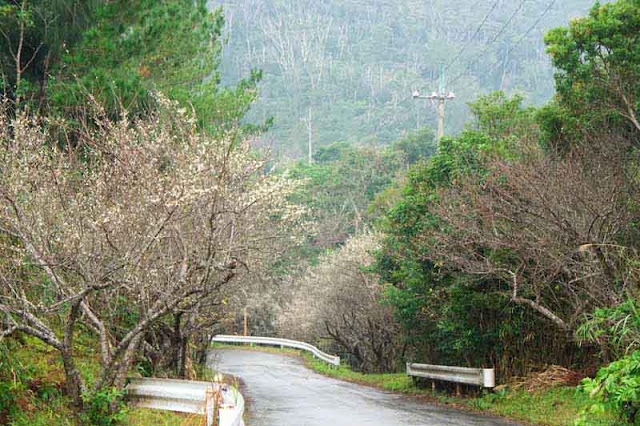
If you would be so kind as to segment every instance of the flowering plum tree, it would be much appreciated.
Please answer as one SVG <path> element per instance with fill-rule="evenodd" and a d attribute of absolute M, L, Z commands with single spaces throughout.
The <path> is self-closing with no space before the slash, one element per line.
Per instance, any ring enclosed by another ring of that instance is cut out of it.
<path fill-rule="evenodd" d="M 19 331 L 35 337 L 58 350 L 63 360 L 69 394 L 80 407 L 85 384 L 77 368 L 74 355 L 74 336 L 81 324 L 99 335 L 102 368 L 93 388 L 121 387 L 146 332 L 157 322 L 173 312 L 202 312 L 202 301 L 219 297 L 221 289 L 246 269 L 267 263 L 274 241 L 288 235 L 302 213 L 286 200 L 294 185 L 285 177 L 265 174 L 265 158 L 235 140 L 213 139 L 198 131 L 192 116 L 159 96 L 160 110 L 144 120 L 108 120 L 98 109 L 92 124 L 67 141 L 64 123 L 18 115 L 14 118 L 0 113 L 0 225 L 3 259 L 0 269 L 1 338 Z"/>

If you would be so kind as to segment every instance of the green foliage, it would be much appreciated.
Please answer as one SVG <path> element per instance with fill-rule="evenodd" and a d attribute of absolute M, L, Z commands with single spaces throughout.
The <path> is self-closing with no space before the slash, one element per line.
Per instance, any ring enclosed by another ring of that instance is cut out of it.
<path fill-rule="evenodd" d="M 5 424 L 11 418 L 20 413 L 21 409 L 18 403 L 19 396 L 27 390 L 26 382 L 31 378 L 34 370 L 27 365 L 24 365 L 14 358 L 10 356 L 10 351 L 15 348 L 10 347 L 7 343 L 1 341 L 0 346 L 0 423 Z"/>
<path fill-rule="evenodd" d="M 291 177 L 301 180 L 302 184 L 294 197 L 295 201 L 309 209 L 311 219 L 316 225 L 316 234 L 310 238 L 309 248 L 316 252 L 342 244 L 350 235 L 354 235 L 368 226 L 372 218 L 368 217 L 367 206 L 374 200 L 375 196 L 387 187 L 403 166 L 402 158 L 395 151 L 364 147 L 354 147 L 342 141 L 318 149 L 311 164 L 301 161 L 293 164 L 288 171 Z"/>
<path fill-rule="evenodd" d="M 43 102 L 41 84 L 46 84 L 51 65 L 56 63 L 64 51 L 75 43 L 90 23 L 92 15 L 102 0 L 33 0 L 22 2 L 1 0 L 0 5 L 0 26 L 3 38 L 0 44 L 0 94 L 6 95 L 15 101 L 18 97 L 36 109 Z M 20 45 L 20 74 L 16 70 L 17 52 Z"/>
<path fill-rule="evenodd" d="M 218 36 L 223 22 L 221 14 L 209 17 L 202 2 L 170 1 L 154 2 L 140 0 L 131 2 L 108 2 L 97 11 L 94 26 L 84 33 L 82 41 L 78 46 L 63 57 L 60 72 L 52 89 L 52 98 L 55 105 L 61 109 L 77 108 L 85 102 L 87 93 L 110 110 L 115 110 L 119 107 L 135 113 L 148 108 L 150 100 L 147 93 L 150 88 L 169 89 L 168 95 L 184 98 L 191 88 L 200 86 L 200 81 L 215 69 L 215 53 L 219 48 Z"/>
<path fill-rule="evenodd" d="M 146 0 L 108 2 L 101 0 L 36 0 L 24 2 L 24 11 L 19 2 L 0 1 L 0 26 L 4 37 L 0 46 L 0 92 L 38 112 L 48 108 L 67 118 L 82 120 L 94 107 L 86 105 L 94 102 L 113 116 L 125 110 L 131 115 L 145 114 L 155 107 L 151 91 L 159 91 L 194 111 L 202 126 L 214 132 L 233 133 L 256 133 L 270 127 L 271 119 L 265 118 L 258 124 L 241 123 L 242 119 L 257 96 L 257 84 L 262 77 L 262 72 L 252 69 L 247 72 L 248 77 L 239 79 L 234 87 L 221 87 L 218 69 L 223 40 L 221 34 L 224 23 L 222 11 L 208 12 L 205 1 L 171 0 L 156 1 Z M 16 72 L 16 54 L 20 45 L 21 73 Z"/>
<path fill-rule="evenodd" d="M 1 88 L 0 94 L 5 95 L 14 95 L 14 98 L 24 94 L 28 86 L 28 82 L 19 80 L 21 76 L 16 70 L 16 62 L 23 62 L 17 60 L 17 49 L 22 40 L 23 45 L 27 41 L 26 45 L 29 49 L 24 52 L 25 55 L 34 54 L 36 47 L 32 45 L 36 42 L 37 37 L 34 16 L 36 14 L 33 5 L 25 3 L 23 7 L 18 3 L 2 0 L 0 3 L 0 28 L 5 39 L 0 50 L 0 74 L 4 79 L 4 84 Z"/>
<path fill-rule="evenodd" d="M 448 185 L 462 169 L 474 168 L 476 164 L 477 147 L 490 139 L 481 137 L 480 142 L 473 137 L 474 133 L 468 132 L 463 137 L 456 139 L 442 139 L 438 152 L 428 163 L 414 167 L 409 171 L 409 181 L 402 198 L 387 214 L 384 227 L 387 235 L 383 249 L 377 259 L 376 270 L 384 280 L 393 285 L 387 287 L 386 302 L 394 306 L 396 319 L 408 330 L 415 346 L 423 346 L 433 338 L 437 332 L 437 326 L 434 320 L 439 315 L 429 308 L 433 306 L 441 306 L 443 290 L 451 283 L 452 277 L 440 274 L 439 268 L 431 262 L 424 260 L 423 250 L 427 249 L 424 245 L 417 242 L 416 238 L 430 228 L 439 226 L 438 217 L 431 212 L 430 208 L 435 200 L 434 190 L 441 185 Z"/>
<path fill-rule="evenodd" d="M 567 108 L 560 105 L 556 102 L 552 102 L 540 108 L 536 112 L 536 121 L 539 125 L 540 133 L 539 140 L 540 144 L 545 150 L 549 154 L 557 153 L 562 154 L 567 153 L 575 142 L 580 140 L 579 121 Z"/>
<path fill-rule="evenodd" d="M 425 127 L 421 129 L 410 133 L 404 137 L 392 143 L 391 148 L 405 156 L 405 160 L 408 165 L 411 165 L 419 161 L 424 161 L 435 154 L 436 148 L 435 134 L 430 127 Z"/>
<path fill-rule="evenodd" d="M 88 424 L 99 426 L 108 426 L 117 424 L 126 418 L 126 412 L 124 411 L 125 403 L 123 398 L 125 392 L 114 388 L 100 390 L 96 392 L 88 392 L 83 395 L 83 399 L 85 406 L 84 412 L 81 415 L 84 421 Z"/>
<path fill-rule="evenodd" d="M 640 32 L 640 3 L 636 0 L 620 0 L 605 4 L 596 3 L 587 17 L 572 20 L 568 28 L 556 28 L 548 33 L 545 40 L 554 65 L 558 70 L 555 76 L 559 102 L 581 117 L 582 125 L 593 129 L 605 122 L 626 126 L 633 125 L 636 132 L 640 131 L 637 114 L 640 100 L 640 44 L 637 37 Z"/>
<path fill-rule="evenodd" d="M 67 425 L 74 424 L 74 420 L 68 408 L 69 401 L 63 394 L 63 375 L 56 363 L 57 354 L 35 339 L 25 336 L 16 336 L 16 338 L 9 338 L 0 343 L 0 424 L 10 424 L 18 426 L 44 426 L 52 424 L 61 425 Z"/>
<path fill-rule="evenodd" d="M 523 108 L 524 97 L 518 94 L 508 97 L 503 91 L 499 91 L 478 98 L 477 100 L 469 103 L 469 107 L 472 113 L 475 118 L 474 123 L 475 128 L 494 140 L 504 140 L 503 145 L 508 142 L 512 142 L 531 135 L 535 109 L 531 107 L 527 108 Z M 504 146 L 501 148 L 504 150 L 508 147 Z"/>
<path fill-rule="evenodd" d="M 599 414 L 603 412 L 615 413 L 631 424 L 640 424 L 640 418 L 638 414 L 640 410 L 640 351 L 635 351 L 630 355 L 601 368 L 594 379 L 585 379 L 581 384 L 581 389 L 596 401 L 584 412 L 584 418 L 588 418 L 592 414 Z"/>
<path fill-rule="evenodd" d="M 518 161 L 518 145 L 523 138 L 537 138 L 534 110 L 522 106 L 522 98 L 518 96 L 510 98 L 500 92 L 479 98 L 469 105 L 475 117 L 474 129 L 465 130 L 456 138 L 442 138 L 437 153 L 426 162 L 415 164 L 409 171 L 407 182 L 399 199 L 388 211 L 382 223 L 386 236 L 382 250 L 378 254 L 375 269 L 388 284 L 384 302 L 393 306 L 396 319 L 404 326 L 417 359 L 456 365 L 494 365 L 501 375 L 524 374 L 531 363 L 552 357 L 543 351 L 526 351 L 529 344 L 537 347 L 552 346 L 563 337 L 550 333 L 546 337 L 537 332 L 542 325 L 530 311 L 510 303 L 509 288 L 499 281 L 479 278 L 429 260 L 437 244 L 434 235 L 440 232 L 450 232 L 439 215 L 441 191 L 446 188 L 456 188 L 460 181 L 471 179 L 481 184 L 488 170 L 486 164 L 488 159 L 499 158 Z M 508 258 L 508 251 L 487 252 L 487 256 Z"/>
<path fill-rule="evenodd" d="M 622 358 L 600 369 L 595 378 L 583 380 L 580 389 L 596 401 L 583 413 L 583 418 L 576 424 L 583 424 L 584 420 L 595 413 L 609 412 L 617 415 L 629 423 L 640 424 L 640 417 L 637 413 L 640 409 L 640 349 L 640 314 L 637 300 L 630 298 L 619 305 L 611 308 L 598 308 L 578 330 L 577 334 L 582 340 L 590 342 L 606 342 L 607 347 L 611 349 L 613 355 Z"/>
<path fill-rule="evenodd" d="M 148 0 L 108 2 L 97 10 L 93 26 L 84 33 L 81 42 L 62 57 L 48 91 L 53 109 L 68 117 L 82 117 L 86 111 L 86 102 L 94 101 L 113 116 L 125 110 L 131 115 L 142 115 L 155 108 L 153 91 L 159 91 L 184 106 L 193 110 L 202 127 L 218 133 L 237 133 L 242 126 L 241 120 L 257 95 L 256 85 L 261 78 L 261 72 L 252 69 L 248 78 L 240 80 L 234 89 L 221 87 L 218 66 L 223 42 L 221 33 L 224 23 L 221 9 L 211 12 L 207 10 L 205 1 L 175 0 L 152 1 Z M 242 129 L 246 132 L 256 132 L 268 125 L 268 119 L 263 126 L 247 125 Z"/>
<path fill-rule="evenodd" d="M 577 332 L 577 336 L 584 341 L 591 342 L 606 342 L 607 347 L 611 349 L 615 357 L 623 356 L 633 351 L 640 349 L 640 309 L 639 302 L 634 299 L 630 298 L 622 303 L 614 307 L 596 309 L 580 327 Z"/>

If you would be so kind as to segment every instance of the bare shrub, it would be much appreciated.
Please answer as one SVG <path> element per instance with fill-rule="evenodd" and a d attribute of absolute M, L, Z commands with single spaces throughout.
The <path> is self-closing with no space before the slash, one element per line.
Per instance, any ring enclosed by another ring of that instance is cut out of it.
<path fill-rule="evenodd" d="M 468 273 L 497 278 L 506 284 L 512 301 L 529 307 L 563 331 L 571 338 L 578 324 L 596 307 L 617 305 L 630 295 L 638 295 L 638 269 L 630 259 L 637 258 L 637 210 L 633 200 L 639 199 L 635 171 L 630 169 L 632 149 L 628 141 L 610 135 L 578 147 L 563 157 L 550 156 L 540 151 L 534 143 L 524 147 L 518 160 L 490 159 L 487 165 L 488 171 L 461 178 L 449 188 L 440 191 L 437 212 L 443 220 L 441 230 L 420 238 L 433 247 L 431 258 L 445 267 L 458 268 Z"/>
<path fill-rule="evenodd" d="M 362 234 L 348 240 L 343 247 L 321 257 L 317 266 L 310 267 L 295 281 L 291 301 L 279 320 L 279 333 L 284 336 L 290 336 L 315 343 L 329 339 L 354 358 L 358 369 L 369 372 L 395 371 L 396 363 L 403 349 L 400 328 L 393 319 L 391 307 L 380 305 L 379 299 L 383 290 L 377 275 L 366 270 L 373 260 L 372 252 L 378 248 L 381 236 L 377 234 Z"/>

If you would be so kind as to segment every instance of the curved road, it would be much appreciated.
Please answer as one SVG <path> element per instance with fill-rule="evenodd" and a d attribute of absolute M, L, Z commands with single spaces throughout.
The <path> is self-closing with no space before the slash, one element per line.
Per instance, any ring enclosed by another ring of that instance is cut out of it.
<path fill-rule="evenodd" d="M 261 352 L 230 349 L 217 349 L 210 352 L 208 364 L 213 370 L 239 377 L 245 386 L 242 391 L 247 401 L 249 419 L 247 423 L 252 426 L 311 425 L 394 425 L 425 425 L 443 426 L 447 425 L 500 426 L 517 424 L 505 420 L 423 403 L 414 399 L 326 377 L 307 369 L 298 357 Z"/>

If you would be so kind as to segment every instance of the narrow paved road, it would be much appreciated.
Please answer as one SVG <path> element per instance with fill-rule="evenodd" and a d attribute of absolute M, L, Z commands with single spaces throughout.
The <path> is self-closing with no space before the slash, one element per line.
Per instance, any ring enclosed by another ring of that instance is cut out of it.
<path fill-rule="evenodd" d="M 423 403 L 414 399 L 326 377 L 307 369 L 297 357 L 276 354 L 232 349 L 217 349 L 209 354 L 209 366 L 216 371 L 240 377 L 245 386 L 242 390 L 247 400 L 248 426 L 285 426 L 338 425 L 342 426 L 371 425 L 428 425 L 441 426 L 452 425 L 495 426 L 515 425 L 515 423 L 495 418 Z"/>

